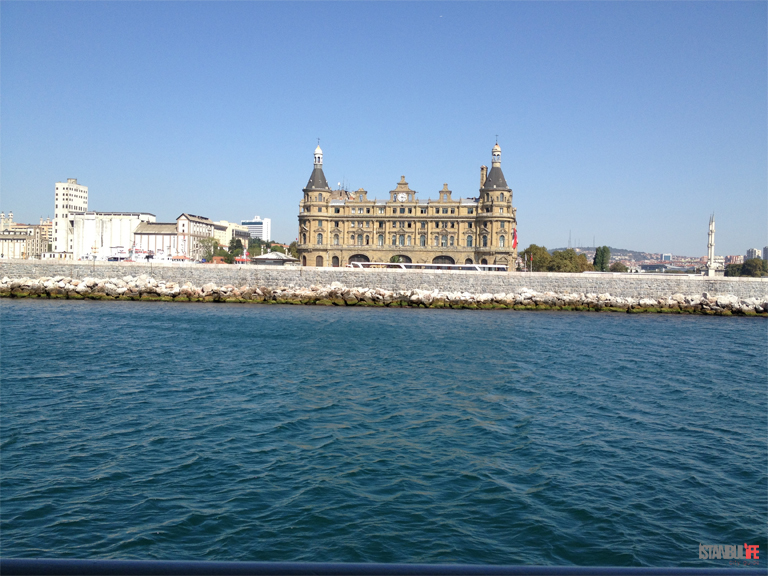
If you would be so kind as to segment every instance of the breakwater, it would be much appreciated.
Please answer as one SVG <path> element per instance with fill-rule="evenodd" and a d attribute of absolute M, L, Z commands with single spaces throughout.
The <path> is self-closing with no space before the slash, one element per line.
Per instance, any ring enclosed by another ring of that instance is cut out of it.
<path fill-rule="evenodd" d="M 516 291 L 477 292 L 414 288 L 390 290 L 371 285 L 348 286 L 336 280 L 326 285 L 288 286 L 251 282 L 221 285 L 213 282 L 197 285 L 189 281 L 179 282 L 141 274 L 107 278 L 59 276 L 32 278 L 11 278 L 5 275 L 0 282 L 0 297 L 120 300 L 143 300 L 199 302 L 260 303 L 343 306 L 374 306 L 484 309 L 556 310 L 683 313 L 757 315 L 768 316 L 768 296 L 757 297 L 710 293 L 686 294 L 679 292 L 659 297 L 638 297 L 592 292 L 539 291 L 524 287 Z"/>

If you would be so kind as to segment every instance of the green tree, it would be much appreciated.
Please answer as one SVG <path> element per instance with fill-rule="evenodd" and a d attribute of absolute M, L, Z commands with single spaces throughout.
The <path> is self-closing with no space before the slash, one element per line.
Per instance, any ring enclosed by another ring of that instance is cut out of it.
<path fill-rule="evenodd" d="M 230 253 L 234 253 L 234 251 L 238 249 L 242 250 L 243 248 L 242 240 L 233 238 L 230 241 L 229 245 L 229 249 Z"/>
<path fill-rule="evenodd" d="M 551 254 L 551 258 L 547 267 L 547 271 L 578 273 L 594 269 L 588 261 L 585 255 L 576 253 L 574 249 L 567 249 L 562 251 L 556 251 Z"/>
<path fill-rule="evenodd" d="M 401 261 L 401 260 L 400 256 L 396 255 L 395 255 L 391 257 L 389 261 L 391 263 L 400 263 Z"/>
<path fill-rule="evenodd" d="M 530 264 L 532 256 L 533 267 L 533 271 L 547 271 L 551 258 L 551 257 L 545 246 L 540 247 L 534 244 L 532 244 L 522 252 L 522 255 L 525 269 L 529 269 L 526 267 Z"/>
<path fill-rule="evenodd" d="M 215 254 L 219 246 L 218 242 L 215 238 L 211 237 L 207 237 L 200 240 L 200 244 L 202 248 L 202 257 L 206 262 L 210 262 Z"/>
<path fill-rule="evenodd" d="M 609 271 L 614 272 L 627 272 L 628 270 L 627 266 L 622 263 L 623 262 L 617 261 L 613 263 L 609 266 Z"/>
<path fill-rule="evenodd" d="M 594 269 L 597 271 L 608 271 L 610 262 L 610 248 L 607 246 L 603 246 L 596 249 L 595 256 L 593 262 Z"/>
<path fill-rule="evenodd" d="M 290 243 L 288 251 L 290 255 L 291 256 L 297 259 L 298 259 L 298 245 L 296 241 L 294 241 Z"/>
<path fill-rule="evenodd" d="M 285 253 L 285 248 L 282 246 L 278 244 L 270 244 L 269 247 L 272 253 L 273 252 Z"/>
<path fill-rule="evenodd" d="M 725 268 L 725 276 L 734 277 L 741 276 L 742 264 L 728 264 Z"/>
<path fill-rule="evenodd" d="M 767 263 L 760 258 L 754 258 L 745 261 L 742 266 L 741 271 L 741 276 L 759 277 L 765 275 L 768 271 Z"/>

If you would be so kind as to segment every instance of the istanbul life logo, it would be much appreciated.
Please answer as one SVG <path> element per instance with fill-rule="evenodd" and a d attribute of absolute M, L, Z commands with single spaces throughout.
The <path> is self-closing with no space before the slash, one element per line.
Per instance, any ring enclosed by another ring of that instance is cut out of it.
<path fill-rule="evenodd" d="M 719 545 L 699 544 L 699 559 L 750 560 L 759 561 L 759 545 L 749 545 L 745 543 L 744 545 Z"/>

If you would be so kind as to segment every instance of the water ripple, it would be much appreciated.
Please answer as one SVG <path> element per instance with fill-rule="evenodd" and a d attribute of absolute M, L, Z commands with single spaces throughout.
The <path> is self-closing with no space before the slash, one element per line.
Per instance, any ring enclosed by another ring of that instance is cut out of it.
<path fill-rule="evenodd" d="M 5 556 L 295 561 L 460 562 L 468 563 L 716 566 L 698 559 L 698 543 L 757 543 L 765 550 L 768 519 L 768 447 L 765 345 L 768 330 L 763 320 L 586 314 L 359 309 L 2 300 L 0 304 L 2 417 L 0 421 L 0 543 Z"/>

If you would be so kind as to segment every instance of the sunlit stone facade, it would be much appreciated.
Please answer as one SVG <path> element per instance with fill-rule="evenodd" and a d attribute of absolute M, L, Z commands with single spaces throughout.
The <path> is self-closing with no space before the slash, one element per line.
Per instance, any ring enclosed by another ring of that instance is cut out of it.
<path fill-rule="evenodd" d="M 351 262 L 389 262 L 395 257 L 402 262 L 450 264 L 472 263 L 513 265 L 517 256 L 516 241 L 516 211 L 512 203 L 512 191 L 507 184 L 501 169 L 501 150 L 497 143 L 492 150 L 492 167 L 489 172 L 484 165 L 481 169 L 481 184 L 478 197 L 454 199 L 447 184 L 439 191 L 439 199 L 417 199 L 417 191 L 411 190 L 403 175 L 386 200 L 369 199 L 367 190 L 362 189 L 352 192 L 330 189 L 323 172 L 323 153 L 319 146 L 315 150 L 313 171 L 300 202 L 298 246 L 299 257 L 303 266 L 344 266 Z"/>

